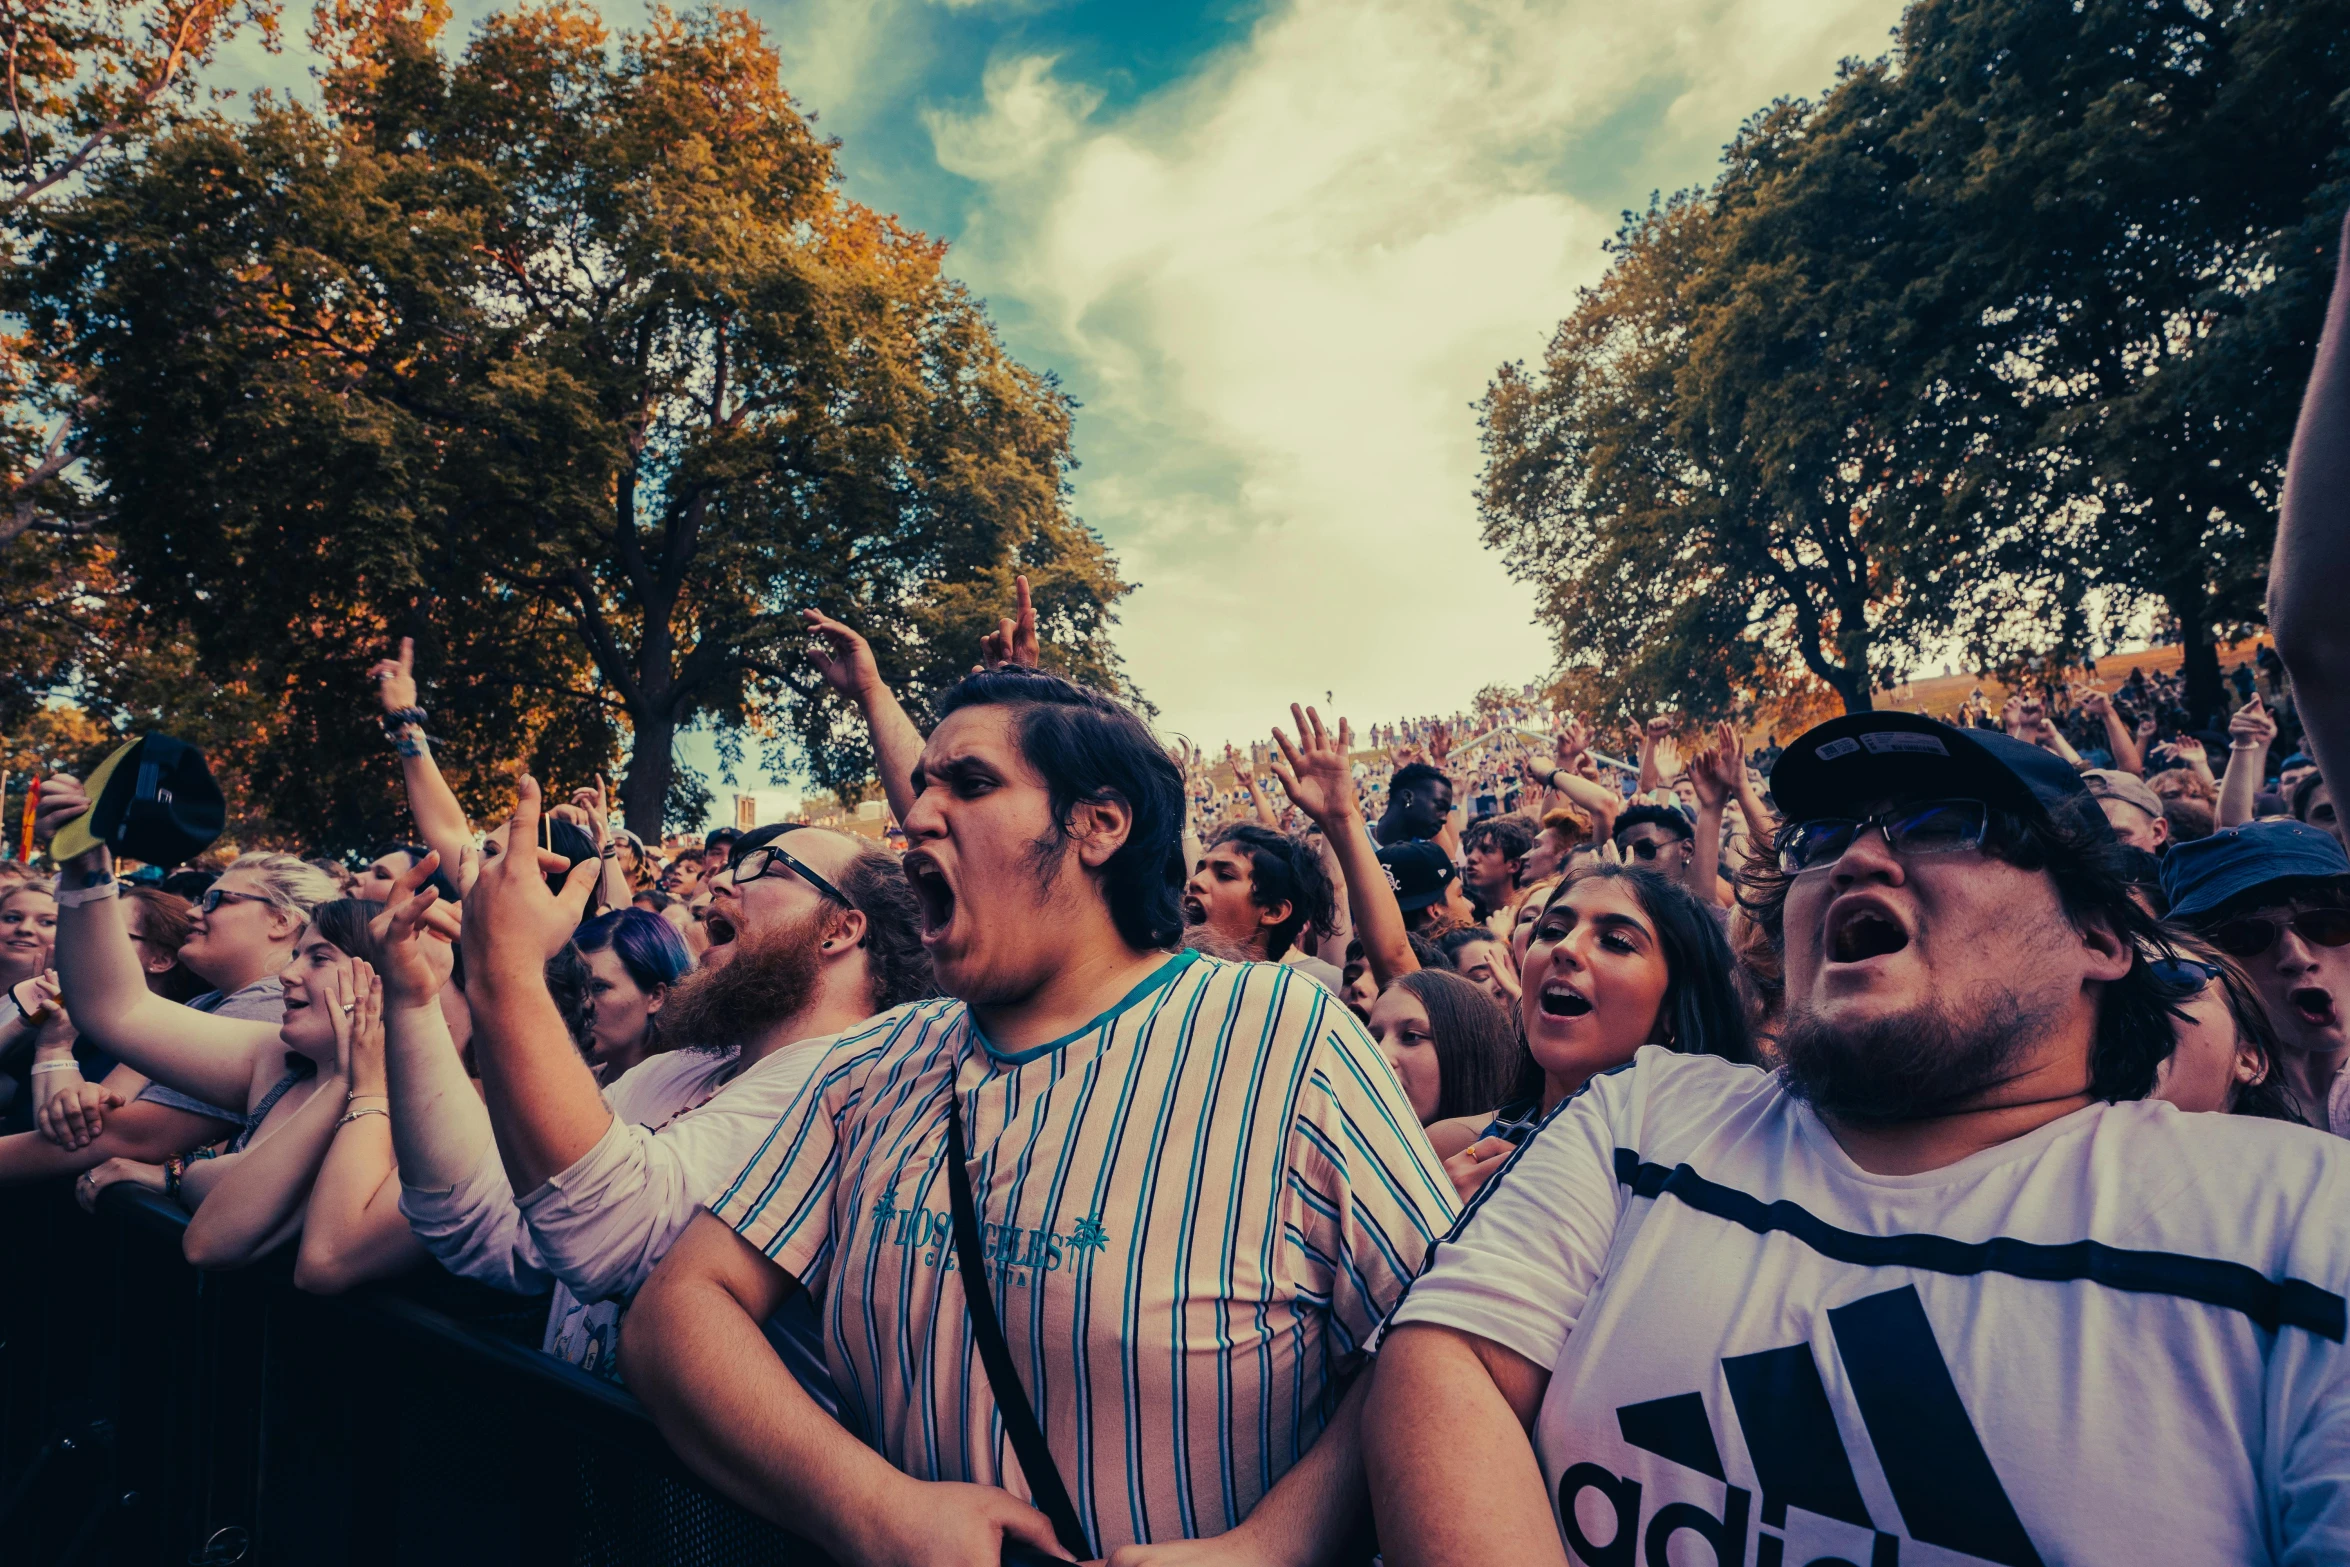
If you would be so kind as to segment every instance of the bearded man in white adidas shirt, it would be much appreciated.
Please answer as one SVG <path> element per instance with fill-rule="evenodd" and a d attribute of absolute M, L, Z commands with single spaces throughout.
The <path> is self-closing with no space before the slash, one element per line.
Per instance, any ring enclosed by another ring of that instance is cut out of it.
<path fill-rule="evenodd" d="M 2148 959 L 2160 936 L 2128 903 L 2103 818 L 2071 772 L 2030 745 L 1896 713 L 1832 720 L 1791 746 L 1771 780 L 1790 821 L 1761 915 L 1783 942 L 1791 1015 L 1779 1074 L 1650 1049 L 1563 1105 L 1485 1189 L 1388 1321 L 1363 1426 L 1381 1542 L 1388 1562 L 1683 1563 L 2313 1563 L 2350 1560 L 2350 1406 L 2343 1348 L 2350 1269 L 2350 1156 L 2315 1130 L 2182 1111 L 2144 1098 L 2170 1045 L 2169 992 Z"/>

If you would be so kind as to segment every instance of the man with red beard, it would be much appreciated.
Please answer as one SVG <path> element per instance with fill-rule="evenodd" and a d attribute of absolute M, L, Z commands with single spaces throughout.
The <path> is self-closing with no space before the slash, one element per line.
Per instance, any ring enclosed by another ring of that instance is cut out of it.
<path fill-rule="evenodd" d="M 2148 1098 L 2175 1042 L 2176 1008 L 2200 989 L 2131 896 L 2111 827 L 2070 766 L 2030 743 L 1895 712 L 1865 712 L 1813 728 L 1776 763 L 1778 875 L 1749 890 L 1749 906 L 1784 953 L 1787 1011 L 1778 1073 L 1650 1047 L 1561 1104 L 1482 1191 L 1384 1328 L 1363 1428 L 1380 1543 L 1389 1564 L 1624 1562 L 1683 1562 L 2308 1563 L 2350 1560 L 2349 1146 L 2305 1126 L 2182 1110 Z"/>
<path fill-rule="evenodd" d="M 545 1349 L 602 1375 L 616 1375 L 616 1336 L 625 1304 L 699 1208 L 748 1157 L 838 1034 L 891 1007 L 933 992 L 912 895 L 894 857 L 851 836 L 823 829 L 768 826 L 741 838 L 711 916 L 712 956 L 668 1000 L 662 1038 L 677 1042 L 600 1089 L 559 1026 L 543 976 L 550 943 L 559 952 L 577 912 L 515 856 L 491 860 L 464 902 L 481 1098 L 474 1096 L 436 1010 L 396 1008 L 387 1026 L 389 1089 L 404 1212 L 418 1238 L 452 1271 L 523 1292 L 555 1288 Z M 420 941 L 430 858 L 399 879 L 391 917 L 396 941 Z M 795 1365 L 821 1397 L 827 1385 L 810 1318 L 802 1312 Z M 533 841 L 536 788 L 526 779 L 511 841 Z"/>
<path fill-rule="evenodd" d="M 742 1504 L 807 1536 L 836 1562 L 997 1567 L 1009 1543 L 1084 1559 L 1214 1535 L 1264 1561 L 1336 1561 L 1365 1515 L 1358 1458 L 1360 1345 L 1453 1212 L 1452 1190 L 1378 1047 L 1332 995 L 1287 968 L 1180 951 L 1182 774 L 1137 717 L 1117 702 L 1049 674 L 1001 668 L 949 688 L 910 780 L 905 868 L 923 907 L 925 942 L 948 1000 L 915 1004 L 842 1038 L 757 1153 L 680 1240 L 633 1305 L 621 1352 L 629 1383 L 689 1464 Z M 758 1324 L 799 1293 L 818 1296 L 829 1365 L 866 1441 L 821 1418 L 765 1352 Z"/>

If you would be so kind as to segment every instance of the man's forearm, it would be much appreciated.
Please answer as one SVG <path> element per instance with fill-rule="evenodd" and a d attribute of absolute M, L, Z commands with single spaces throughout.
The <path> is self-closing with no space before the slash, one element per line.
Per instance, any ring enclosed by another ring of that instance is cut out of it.
<path fill-rule="evenodd" d="M 1375 985 L 1382 989 L 1398 975 L 1417 971 L 1419 965 L 1412 953 L 1400 905 L 1359 813 L 1347 812 L 1322 822 L 1325 838 L 1338 858 L 1356 937 L 1362 942 L 1367 963 Z"/>
<path fill-rule="evenodd" d="M 583 1158 L 603 1135 L 613 1118 L 591 1073 L 573 1043 L 552 998 L 543 983 L 500 986 L 475 1009 L 475 1051 L 491 1125 L 515 1193 L 527 1193 Z"/>
<path fill-rule="evenodd" d="M 2116 710 L 2109 705 L 2101 715 L 2108 748 L 2113 758 L 2113 765 L 2116 770 L 2142 775 L 2142 759 L 2130 729 Z"/>
<path fill-rule="evenodd" d="M 2269 581 L 2269 618 L 2279 652 L 2293 680 L 2299 714 L 2314 761 L 2328 779 L 2350 778 L 2350 617 L 2341 613 L 2340 586 L 2350 579 L 2350 264 L 2350 218 L 2346 218 L 2325 325 L 2291 448 Z"/>
<path fill-rule="evenodd" d="M 395 1157 L 404 1185 L 442 1193 L 453 1189 L 470 1173 L 494 1139 L 488 1113 L 473 1089 L 437 1001 L 418 1007 L 397 1007 L 387 1010 L 385 1060 Z"/>
<path fill-rule="evenodd" d="M 1260 1543 L 1252 1557 L 1300 1567 L 1363 1559 L 1372 1521 L 1362 1462 L 1362 1415 L 1371 1379 L 1367 1365 L 1357 1377 L 1329 1423 L 1305 1454 L 1253 1508 L 1240 1530 Z"/>
<path fill-rule="evenodd" d="M 2243 746 L 2231 745 L 2228 765 L 2220 783 L 2216 813 L 2216 827 L 2225 829 L 2252 821 L 2259 787 L 2265 776 L 2266 746 L 2256 743 Z"/>
<path fill-rule="evenodd" d="M 624 1320 L 620 1365 L 628 1387 L 644 1402 L 665 1438 L 699 1475 L 742 1506 L 807 1538 L 836 1560 L 858 1560 L 856 1521 L 881 1510 L 904 1481 L 888 1463 L 815 1405 L 767 1343 L 759 1324 L 797 1287 L 747 1287 L 736 1277 L 750 1247 L 712 1215 L 701 1215 L 633 1302 Z"/>
<path fill-rule="evenodd" d="M 1364 1464 L 1383 1557 L 1392 1567 L 1429 1567 L 1495 1563 L 1565 1565 L 1566 1559 L 1540 1467 L 1517 1413 L 1466 1340 L 1444 1330 L 1407 1329 L 1391 1334 L 1379 1356 L 1363 1421 Z"/>
<path fill-rule="evenodd" d="M 913 774 L 925 744 L 924 738 L 894 694 L 886 685 L 878 685 L 860 693 L 857 701 L 867 721 L 881 783 L 891 811 L 902 824 L 914 805 Z"/>

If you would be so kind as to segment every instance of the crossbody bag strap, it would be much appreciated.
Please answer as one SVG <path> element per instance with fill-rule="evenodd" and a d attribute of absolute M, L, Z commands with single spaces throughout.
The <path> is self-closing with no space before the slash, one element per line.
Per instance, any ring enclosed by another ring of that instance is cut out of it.
<path fill-rule="evenodd" d="M 959 1094 L 949 1085 L 947 1169 L 957 1260 L 976 1343 L 1007 1434 L 1038 1507 L 1051 1522 L 1060 1545 L 1082 1562 L 1095 1556 L 1013 1363 L 996 1314 L 993 1295 L 982 1264 L 982 1248 L 960 1124 Z"/>

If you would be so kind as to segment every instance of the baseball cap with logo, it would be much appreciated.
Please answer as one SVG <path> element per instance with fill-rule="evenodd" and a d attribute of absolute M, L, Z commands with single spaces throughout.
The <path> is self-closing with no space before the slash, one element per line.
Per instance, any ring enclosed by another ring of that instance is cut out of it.
<path fill-rule="evenodd" d="M 1776 806 L 1791 821 L 1857 815 L 1875 800 L 1946 797 L 1973 799 L 2044 824 L 2060 816 L 2111 832 L 2077 771 L 2054 753 L 1996 731 L 1957 728 L 1922 715 L 1887 711 L 1848 714 L 1811 728 L 1789 745 L 1772 770 L 1769 781 Z"/>
<path fill-rule="evenodd" d="M 219 836 L 225 824 L 225 801 L 199 750 L 165 735 L 149 734 L 131 740 L 109 755 L 84 783 L 92 809 L 66 823 L 52 837 L 49 853 L 60 864 L 103 843 L 119 855 L 162 865 L 176 865 L 202 852 Z"/>
<path fill-rule="evenodd" d="M 1423 909 L 1443 896 L 1447 885 L 1457 876 L 1457 869 L 1443 849 L 1429 841 L 1409 840 L 1383 846 L 1376 852 L 1396 893 L 1400 907 L 1408 913 Z"/>

